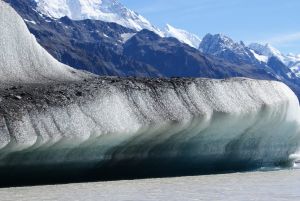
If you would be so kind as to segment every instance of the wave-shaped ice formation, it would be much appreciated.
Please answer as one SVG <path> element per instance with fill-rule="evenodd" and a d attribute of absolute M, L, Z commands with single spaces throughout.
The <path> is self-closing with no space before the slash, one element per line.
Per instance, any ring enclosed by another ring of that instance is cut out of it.
<path fill-rule="evenodd" d="M 1 0 L 0 3 L 0 65 L 0 83 L 11 83 L 20 82 L 33 83 L 68 80 L 76 80 L 82 76 L 80 72 L 60 63 L 56 60 L 45 50 L 37 43 L 35 37 L 30 33 L 21 17 L 7 4 Z"/>
<path fill-rule="evenodd" d="M 298 150 L 300 141 L 299 120 L 300 113 L 298 100 L 294 93 L 283 83 L 272 81 L 262 81 L 240 78 L 225 80 L 195 79 L 166 79 L 100 78 L 79 79 L 83 74 L 57 62 L 43 49 L 37 44 L 33 36 L 29 34 L 21 18 L 6 4 L 0 1 L 0 83 L 0 170 L 1 182 L 10 181 L 13 176 L 18 182 L 23 172 L 30 173 L 28 178 L 40 171 L 50 178 L 48 171 L 68 173 L 75 168 L 79 170 L 76 175 L 94 170 L 96 175 L 107 176 L 107 174 L 124 176 L 128 173 L 145 176 L 160 174 L 164 176 L 172 173 L 211 171 L 228 170 L 285 164 L 292 162 L 295 154 Z M 14 84 L 14 87 L 5 87 L 4 83 Z M 52 83 L 50 81 L 64 81 L 64 83 Z"/>
<path fill-rule="evenodd" d="M 99 78 L 92 81 L 40 88 L 32 90 L 32 86 L 2 92 L 2 97 L 6 97 L 5 93 L 15 93 L 15 96 L 4 98 L 0 108 L 1 135 L 0 140 L 1 154 L 0 167 L 19 167 L 74 164 L 92 167 L 100 170 L 105 167 L 129 166 L 138 167 L 149 163 L 156 166 L 156 170 L 165 167 L 195 168 L 199 170 L 206 169 L 210 170 L 235 169 L 235 165 L 248 167 L 271 166 L 291 162 L 290 155 L 296 152 L 300 142 L 299 123 L 299 106 L 297 98 L 287 86 L 281 83 L 273 81 L 260 81 L 240 78 L 229 80 L 190 79 L 170 80 L 147 80 L 108 78 Z M 13 98 L 23 93 L 22 99 Z"/>

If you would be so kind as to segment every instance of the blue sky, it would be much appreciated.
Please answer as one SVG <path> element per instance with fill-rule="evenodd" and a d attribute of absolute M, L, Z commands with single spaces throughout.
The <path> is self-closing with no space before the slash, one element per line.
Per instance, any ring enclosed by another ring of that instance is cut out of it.
<path fill-rule="evenodd" d="M 176 27 L 185 29 L 202 37 L 207 33 L 222 33 L 231 37 L 235 40 L 242 40 L 247 43 L 256 41 L 264 43 L 268 42 L 285 53 L 291 52 L 300 54 L 300 0 L 119 0 L 129 8 L 136 11 L 144 16 L 156 26 L 161 27 L 168 23 Z"/>

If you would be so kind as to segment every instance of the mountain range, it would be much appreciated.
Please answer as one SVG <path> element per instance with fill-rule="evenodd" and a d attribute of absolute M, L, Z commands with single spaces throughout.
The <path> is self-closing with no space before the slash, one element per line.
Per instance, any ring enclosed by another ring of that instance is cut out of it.
<path fill-rule="evenodd" d="M 272 57 L 276 57 L 278 59 L 293 71 L 298 78 L 300 75 L 300 54 L 296 55 L 291 53 L 287 55 L 285 55 L 278 50 L 273 47 L 269 44 L 264 45 L 257 43 L 253 43 L 249 45 L 249 48 L 253 50 L 255 55 L 259 55 L 257 56 L 256 56 L 258 60 L 266 61 L 270 58 Z"/>
<path fill-rule="evenodd" d="M 120 76 L 163 77 L 205 77 L 212 78 L 247 77 L 261 79 L 279 80 L 289 85 L 296 93 L 300 94 L 299 88 L 300 84 L 300 55 L 285 55 L 268 44 L 267 45 L 255 44 L 246 45 L 242 42 L 236 42 L 223 34 L 208 34 L 201 39 L 196 35 L 169 25 L 162 29 L 157 28 L 142 16 L 124 6 L 116 0 L 76 0 L 72 1 L 62 0 L 5 0 L 22 16 L 32 34 L 36 37 L 38 42 L 53 56 L 60 61 L 75 68 L 88 71 L 99 75 Z"/>
<path fill-rule="evenodd" d="M 114 22 L 126 27 L 139 31 L 143 29 L 146 29 L 160 33 L 160 30 L 154 26 L 146 19 L 142 16 L 135 12 L 127 8 L 120 3 L 116 0 L 59 0 L 34 0 L 37 4 L 36 10 L 40 13 L 49 17 L 53 19 L 58 19 L 66 16 L 73 20 L 83 20 L 87 19 L 100 20 L 106 22 Z"/>

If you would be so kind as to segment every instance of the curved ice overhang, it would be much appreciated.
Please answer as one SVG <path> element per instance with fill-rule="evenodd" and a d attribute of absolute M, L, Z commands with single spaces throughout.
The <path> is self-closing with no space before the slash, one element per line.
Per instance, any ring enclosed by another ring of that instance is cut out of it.
<path fill-rule="evenodd" d="M 134 176 L 142 174 L 141 176 L 178 174 L 201 173 L 216 171 L 249 169 L 264 166 L 274 166 L 292 163 L 290 155 L 296 152 L 299 146 L 299 106 L 297 98 L 286 85 L 273 81 L 260 81 L 242 78 L 227 80 L 193 79 L 141 79 L 97 78 L 93 80 L 72 83 L 40 86 L 26 85 L 20 88 L 12 88 L 1 91 L 0 124 L 0 170 L 7 173 L 7 168 L 18 171 L 34 167 L 41 171 L 48 167 L 53 171 L 78 170 L 77 174 L 92 170 L 97 172 L 97 176 Z"/>

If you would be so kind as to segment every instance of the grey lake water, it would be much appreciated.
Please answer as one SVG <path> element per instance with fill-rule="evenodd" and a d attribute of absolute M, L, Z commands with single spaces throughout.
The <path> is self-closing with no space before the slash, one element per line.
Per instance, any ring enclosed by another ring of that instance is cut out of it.
<path fill-rule="evenodd" d="M 65 201 L 83 201 L 106 200 L 110 201 L 121 200 L 137 200 L 141 201 L 174 200 L 178 201 L 189 200 L 219 201 L 217 200 L 240 201 L 261 201 L 300 200 L 300 169 L 293 169 L 289 170 L 267 171 L 262 171 L 242 173 L 225 174 L 201 176 L 155 179 L 124 181 L 89 183 L 43 186 L 10 188 L 0 189 L 0 200 L 3 201 L 46 201 L 50 200 Z"/>

